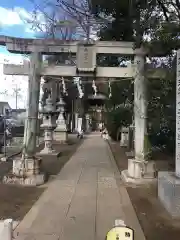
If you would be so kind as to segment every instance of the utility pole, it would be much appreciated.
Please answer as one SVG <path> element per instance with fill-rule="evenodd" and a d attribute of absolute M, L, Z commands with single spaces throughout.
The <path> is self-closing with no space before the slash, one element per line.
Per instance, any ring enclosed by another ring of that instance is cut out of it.
<path fill-rule="evenodd" d="M 15 93 L 16 103 L 16 109 L 17 111 L 18 101 L 18 94 L 17 83 L 16 85 Z"/>
<path fill-rule="evenodd" d="M 18 97 L 21 97 L 21 93 L 20 95 L 21 88 L 20 87 L 19 89 L 17 84 L 15 84 L 13 89 L 13 93 L 12 96 L 15 97 L 15 107 L 17 111 L 18 107 Z"/>

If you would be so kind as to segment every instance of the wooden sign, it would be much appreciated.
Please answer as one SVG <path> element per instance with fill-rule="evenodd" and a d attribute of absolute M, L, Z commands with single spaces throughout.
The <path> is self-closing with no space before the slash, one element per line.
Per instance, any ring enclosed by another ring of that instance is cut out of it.
<path fill-rule="evenodd" d="M 94 45 L 83 45 L 79 44 L 78 46 L 77 57 L 77 67 L 78 71 L 87 72 L 94 72 L 94 71 L 96 67 L 96 50 Z"/>

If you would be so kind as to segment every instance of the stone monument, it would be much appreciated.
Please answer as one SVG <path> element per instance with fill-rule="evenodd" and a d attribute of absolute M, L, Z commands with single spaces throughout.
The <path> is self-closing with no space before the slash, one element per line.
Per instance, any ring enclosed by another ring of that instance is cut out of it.
<path fill-rule="evenodd" d="M 177 61 L 176 82 L 176 149 L 175 162 L 176 164 L 175 168 L 175 172 L 166 172 L 164 171 L 158 172 L 158 196 L 160 200 L 166 209 L 173 218 L 180 218 L 180 48 L 177 52 Z"/>
<path fill-rule="evenodd" d="M 121 130 L 121 135 L 120 146 L 123 147 L 128 147 L 129 137 L 129 128 L 122 127 Z"/>

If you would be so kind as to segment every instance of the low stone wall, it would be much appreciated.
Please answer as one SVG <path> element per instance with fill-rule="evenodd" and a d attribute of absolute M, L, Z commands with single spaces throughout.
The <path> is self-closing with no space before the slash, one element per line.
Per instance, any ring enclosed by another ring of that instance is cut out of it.
<path fill-rule="evenodd" d="M 21 137 L 13 137 L 11 145 L 14 146 L 23 146 L 23 141 L 24 137 L 23 136 Z M 37 143 L 40 142 L 42 142 L 44 138 L 42 137 L 37 137 Z"/>
<path fill-rule="evenodd" d="M 14 137 L 12 140 L 10 145 L 8 146 L 6 146 L 6 152 L 7 156 L 10 156 L 21 151 L 23 147 L 23 137 Z M 36 137 L 38 138 L 37 141 L 37 146 L 39 146 L 43 141 L 44 143 L 44 138 L 42 137 L 38 137 L 40 138 Z M 4 146 L 2 149 L 2 154 L 4 151 Z"/>
<path fill-rule="evenodd" d="M 13 137 L 12 141 L 12 145 L 21 145 L 22 147 L 23 143 L 23 136 L 19 136 L 21 137 Z"/>

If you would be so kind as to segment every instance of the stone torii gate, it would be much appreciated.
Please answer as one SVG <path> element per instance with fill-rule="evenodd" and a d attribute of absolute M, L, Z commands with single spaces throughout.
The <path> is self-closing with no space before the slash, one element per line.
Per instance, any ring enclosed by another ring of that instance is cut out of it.
<path fill-rule="evenodd" d="M 150 70 L 145 72 L 145 61 L 146 53 L 143 48 L 138 49 L 134 49 L 134 44 L 131 42 L 113 42 L 99 41 L 88 44 L 75 41 L 71 42 L 64 42 L 60 40 L 52 40 L 12 38 L 4 36 L 0 36 L 0 45 L 6 46 L 7 50 L 13 53 L 30 54 L 30 63 L 25 63 L 22 65 L 18 65 L 4 64 L 4 74 L 9 75 L 24 75 L 29 76 L 30 83 L 29 88 L 29 97 L 28 128 L 24 140 L 26 147 L 25 160 L 19 160 L 19 172 L 24 161 L 24 166 L 22 174 L 27 179 L 26 184 L 43 184 L 44 178 L 40 175 L 38 159 L 34 158 L 35 150 L 35 134 L 37 126 L 37 120 L 39 98 L 40 80 L 41 76 L 62 76 L 66 77 L 71 76 L 93 76 L 107 78 L 123 78 L 130 79 L 134 78 L 134 101 L 135 139 L 135 159 L 132 159 L 129 163 L 127 174 L 132 178 L 141 178 L 142 164 L 144 163 L 146 154 L 144 145 L 145 137 L 147 133 L 147 110 L 146 87 L 147 78 L 152 78 L 157 79 L 165 73 L 160 70 L 153 72 Z M 96 63 L 96 55 L 100 53 L 107 54 L 113 54 L 130 55 L 134 56 L 134 64 L 130 64 L 126 67 L 99 67 Z M 76 66 L 48 66 L 43 64 L 42 59 L 43 54 L 49 55 L 54 54 L 61 53 L 66 52 L 76 53 L 76 57 L 77 61 Z"/>

